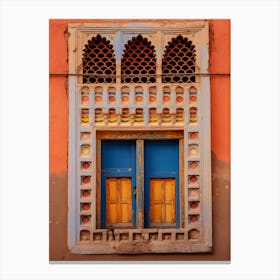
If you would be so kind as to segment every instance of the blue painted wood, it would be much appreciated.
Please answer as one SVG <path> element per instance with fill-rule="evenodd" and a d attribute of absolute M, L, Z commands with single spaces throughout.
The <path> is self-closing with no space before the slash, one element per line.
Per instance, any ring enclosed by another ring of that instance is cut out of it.
<path fill-rule="evenodd" d="M 179 227 L 180 215 L 180 211 L 179 198 L 180 194 L 179 187 L 179 140 L 146 140 L 144 147 L 144 172 L 145 176 L 144 187 L 144 211 L 145 215 L 144 221 L 145 227 L 150 227 L 150 179 L 155 178 L 176 178 L 176 227 Z"/>
<path fill-rule="evenodd" d="M 137 213 L 136 222 L 136 227 L 139 228 L 143 228 L 144 226 L 144 140 L 137 140 L 136 143 L 136 184 L 137 192 L 136 190 L 137 195 L 136 200 Z"/>
<path fill-rule="evenodd" d="M 132 182 L 132 215 L 133 225 L 135 228 L 136 220 L 136 197 L 134 194 L 136 190 L 136 141 L 130 141 L 108 140 L 103 140 L 101 143 L 101 224 L 102 228 L 106 228 L 106 178 L 115 177 L 130 177 Z"/>

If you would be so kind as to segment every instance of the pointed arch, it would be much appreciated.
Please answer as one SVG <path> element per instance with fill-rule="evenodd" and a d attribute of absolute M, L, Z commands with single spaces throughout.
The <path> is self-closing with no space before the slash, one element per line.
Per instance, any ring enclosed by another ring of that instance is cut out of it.
<path fill-rule="evenodd" d="M 125 46 L 125 49 L 122 56 L 121 63 L 121 81 L 124 83 L 156 83 L 156 60 L 155 49 L 151 42 L 149 41 L 140 34 L 136 37 L 134 37 L 130 40 L 129 40 Z"/>
<path fill-rule="evenodd" d="M 99 34 L 95 37 L 92 37 L 85 46 L 83 53 L 83 83 L 116 83 L 116 61 L 114 52 L 113 47 L 110 43 L 111 42 Z"/>
<path fill-rule="evenodd" d="M 176 36 L 178 37 L 172 39 L 165 48 L 162 61 L 162 82 L 165 83 L 169 82 L 174 83 L 180 83 L 195 82 L 196 79 L 195 75 L 190 75 L 196 72 L 196 52 L 195 47 L 192 43 L 188 38 L 185 38 L 181 35 Z"/>

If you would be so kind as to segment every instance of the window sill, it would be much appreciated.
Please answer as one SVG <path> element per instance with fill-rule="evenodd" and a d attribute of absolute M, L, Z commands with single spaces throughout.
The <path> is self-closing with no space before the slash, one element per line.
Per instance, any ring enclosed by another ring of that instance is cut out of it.
<path fill-rule="evenodd" d="M 115 229 L 114 231 L 105 229 L 95 230 L 92 234 L 93 240 L 83 241 L 78 242 L 78 244 L 70 249 L 71 253 L 82 254 L 133 254 L 156 253 L 183 253 L 212 252 L 212 244 L 203 242 L 200 238 L 191 238 L 189 232 L 198 227 L 187 230 L 183 229 Z"/>

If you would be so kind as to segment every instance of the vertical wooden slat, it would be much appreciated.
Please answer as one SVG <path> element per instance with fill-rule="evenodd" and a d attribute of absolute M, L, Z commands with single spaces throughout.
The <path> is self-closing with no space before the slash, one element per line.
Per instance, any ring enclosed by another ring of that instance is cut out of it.
<path fill-rule="evenodd" d="M 119 178 L 119 192 L 121 195 L 120 205 L 121 211 L 121 217 L 119 222 L 124 223 L 131 223 L 132 221 L 132 208 L 131 189 L 131 180 L 128 178 Z"/>
<path fill-rule="evenodd" d="M 136 220 L 136 227 L 139 228 L 143 228 L 144 226 L 144 140 L 137 140 L 136 143 L 136 195 L 136 211 L 137 215 Z"/>
<path fill-rule="evenodd" d="M 169 178 L 171 179 L 165 179 L 164 181 L 165 189 L 164 193 L 165 199 L 164 198 L 165 212 L 165 218 L 164 222 L 174 224 L 176 219 L 175 218 L 175 208 L 176 210 L 175 203 L 175 185 L 176 181 L 177 180 Z"/>
<path fill-rule="evenodd" d="M 112 224 L 118 222 L 119 217 L 119 197 L 118 184 L 118 180 L 115 178 L 108 178 L 106 181 L 106 223 L 108 224 Z"/>
<path fill-rule="evenodd" d="M 151 224 L 158 223 L 162 223 L 162 180 L 160 179 L 151 179 L 150 182 L 150 222 Z"/>
<path fill-rule="evenodd" d="M 116 179 L 116 191 L 115 189 L 116 193 L 115 195 L 116 197 L 116 210 L 115 208 L 116 214 L 116 221 L 115 219 L 114 223 L 118 223 L 121 222 L 122 218 L 122 212 L 121 214 L 122 209 L 121 206 L 122 192 L 121 183 L 119 179 Z"/>
<path fill-rule="evenodd" d="M 165 196 L 165 180 L 161 179 L 160 197 L 161 201 L 161 223 L 165 223 L 166 217 Z"/>

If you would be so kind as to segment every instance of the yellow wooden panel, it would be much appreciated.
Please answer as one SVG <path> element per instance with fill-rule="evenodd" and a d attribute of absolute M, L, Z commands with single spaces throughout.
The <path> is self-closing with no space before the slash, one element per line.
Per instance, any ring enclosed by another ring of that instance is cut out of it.
<path fill-rule="evenodd" d="M 150 180 L 150 224 L 162 224 L 160 225 L 168 224 L 175 224 L 175 214 L 176 216 L 175 207 L 175 192 L 176 180 L 173 178 L 163 178 L 161 179 L 158 178 Z"/>
<path fill-rule="evenodd" d="M 175 223 L 175 179 L 169 178 L 170 179 L 165 179 L 165 220 L 166 223 Z"/>
<path fill-rule="evenodd" d="M 162 193 L 163 183 L 164 183 L 162 179 L 151 179 L 150 182 L 150 222 L 151 224 L 156 223 L 161 223 L 163 222 L 162 218 Z"/>
<path fill-rule="evenodd" d="M 131 182 L 131 178 L 107 178 L 106 181 L 106 223 L 109 224 L 132 223 L 132 205 Z"/>
<path fill-rule="evenodd" d="M 117 223 L 119 218 L 118 217 L 118 204 L 116 203 L 110 203 L 107 209 L 107 222 L 108 224 L 112 224 Z"/>
<path fill-rule="evenodd" d="M 162 204 L 160 203 L 156 204 L 151 204 L 150 211 L 150 223 L 152 224 L 156 223 L 160 223 L 164 222 L 162 220 Z"/>
<path fill-rule="evenodd" d="M 121 196 L 121 202 L 120 200 L 121 208 L 121 217 L 119 222 L 122 223 L 131 223 L 132 221 L 132 200 L 131 183 L 131 179 L 129 178 L 120 178 L 119 180 Z"/>
<path fill-rule="evenodd" d="M 118 182 L 117 178 L 107 178 L 106 183 L 106 218 L 107 224 L 117 223 L 119 218 L 118 219 L 119 214 L 118 195 Z"/>
<path fill-rule="evenodd" d="M 111 203 L 111 201 L 116 203 L 118 200 L 118 179 L 116 178 L 107 178 L 106 183 L 107 187 L 106 188 L 107 194 L 106 192 L 107 197 L 107 201 L 108 199 Z"/>
<path fill-rule="evenodd" d="M 151 179 L 150 182 L 150 200 L 153 201 L 161 202 L 162 200 L 162 191 L 163 179 Z"/>

